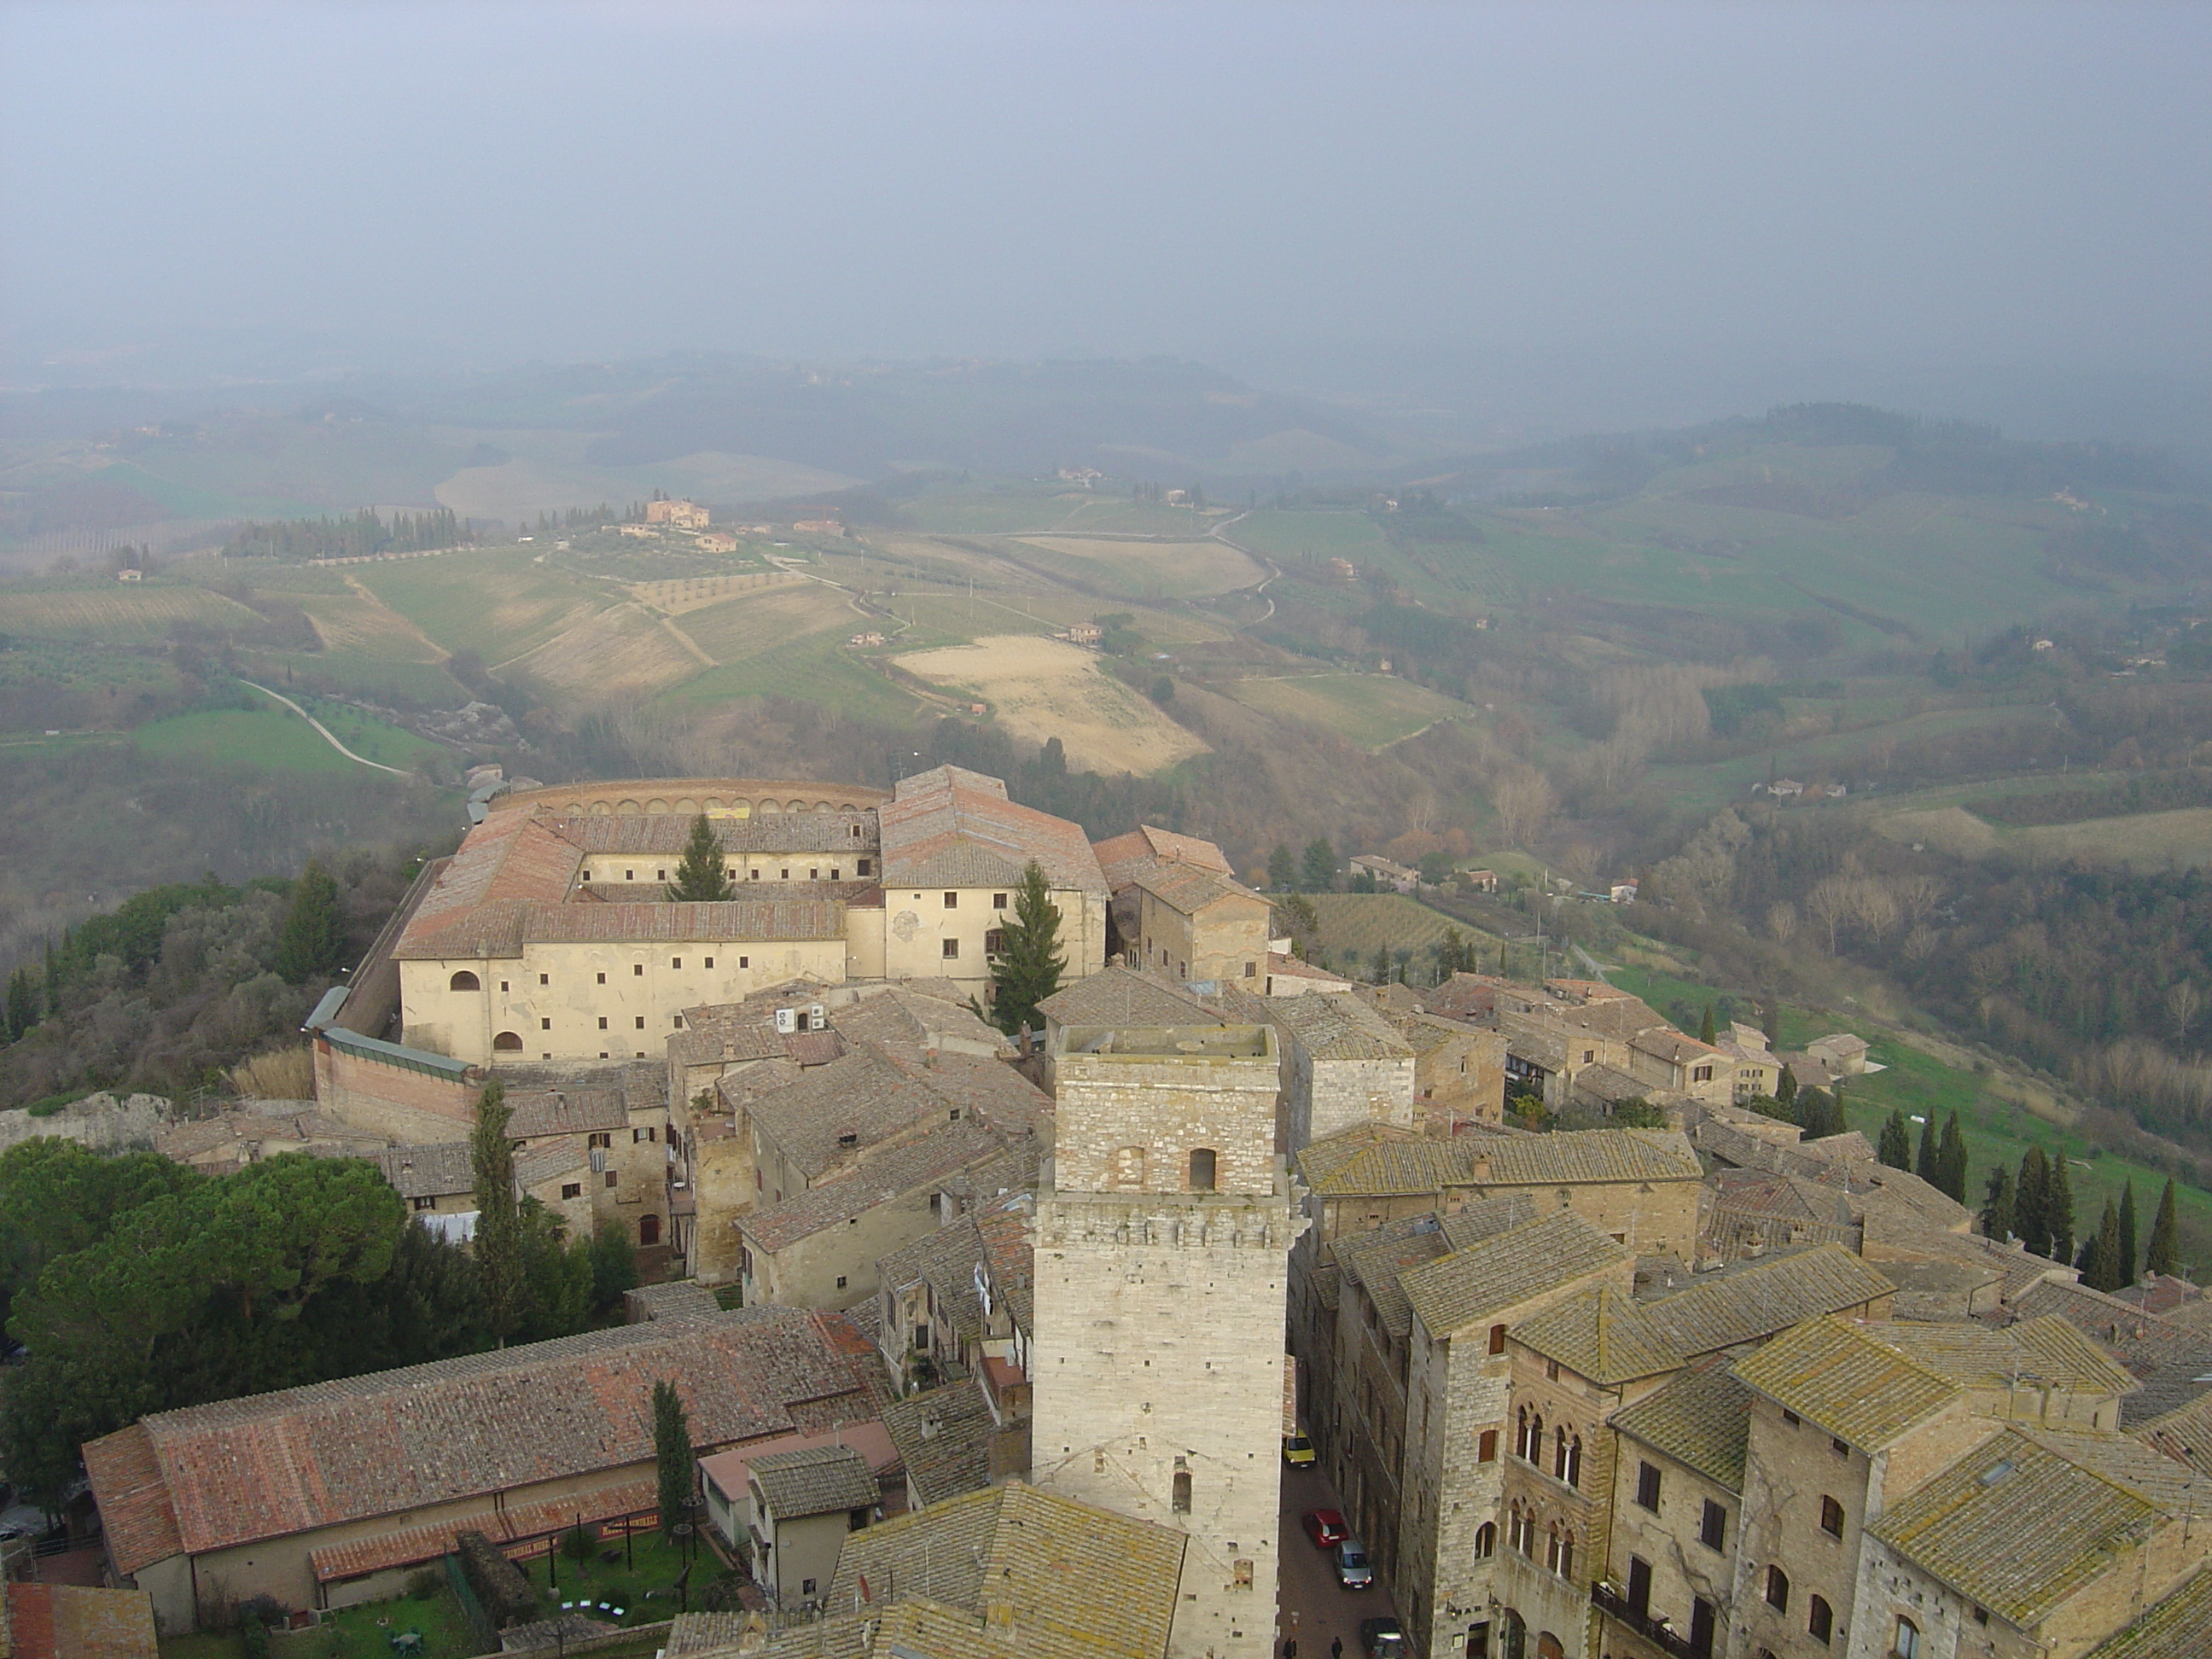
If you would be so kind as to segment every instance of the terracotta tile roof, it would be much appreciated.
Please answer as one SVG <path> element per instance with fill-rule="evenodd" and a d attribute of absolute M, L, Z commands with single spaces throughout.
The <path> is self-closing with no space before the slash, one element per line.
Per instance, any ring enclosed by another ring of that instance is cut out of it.
<path fill-rule="evenodd" d="M 1034 1333 L 1034 1254 L 1031 1235 L 1033 1200 L 1028 1194 L 1014 1194 L 988 1207 L 975 1218 L 994 1293 L 1003 1301 L 1014 1324 L 1024 1332 Z"/>
<path fill-rule="evenodd" d="M 1472 1200 L 1456 1211 L 1449 1212 L 1442 1217 L 1441 1230 L 1452 1249 L 1466 1249 L 1484 1240 L 1537 1220 L 1538 1213 L 1534 1200 L 1528 1194 L 1517 1193 Z"/>
<path fill-rule="evenodd" d="M 2202 1567 L 2178 1589 L 2157 1602 L 2121 1632 L 2091 1650 L 2086 1659 L 2177 1659 L 2178 1656 L 2212 1654 L 2212 1566 Z"/>
<path fill-rule="evenodd" d="M 1892 1506 L 1868 1528 L 1875 1537 L 1975 1604 L 1985 1607 L 2016 1627 L 2031 1628 L 2145 1544 L 2161 1504 L 2107 1472 L 2086 1467 L 2036 1437 L 2008 1430 Z"/>
<path fill-rule="evenodd" d="M 875 853 L 878 843 L 876 816 L 872 811 L 760 814 L 744 818 L 717 817 L 708 819 L 725 850 L 735 853 Z M 694 822 L 693 816 L 670 813 L 632 816 L 592 815 L 554 820 L 558 831 L 585 853 L 649 853 L 679 857 L 688 844 Z"/>
<path fill-rule="evenodd" d="M 1293 1036 L 1310 1058 L 1316 1060 L 1411 1060 L 1413 1050 L 1390 1022 L 1353 994 L 1315 992 L 1294 997 L 1263 1000 L 1265 1017 Z"/>
<path fill-rule="evenodd" d="M 1426 1214 L 1398 1219 L 1370 1231 L 1338 1237 L 1334 1257 L 1343 1282 L 1361 1286 L 1375 1306 L 1378 1321 L 1392 1336 L 1403 1338 L 1411 1328 L 1412 1308 L 1402 1285 L 1406 1273 L 1450 1255 L 1453 1247 L 1443 1235 L 1437 1216 Z"/>
<path fill-rule="evenodd" d="M 1976 1323 L 1899 1322 L 1869 1325 L 1866 1329 L 1915 1363 L 1960 1387 L 1986 1393 L 2007 1390 L 2017 1381 L 2061 1389 L 2077 1395 L 2123 1396 L 2141 1386 L 2130 1371 L 2065 1320 L 2043 1316 L 1996 1330 Z"/>
<path fill-rule="evenodd" d="M 979 1123 L 950 1123 L 920 1138 L 871 1156 L 846 1170 L 781 1202 L 737 1217 L 736 1224 L 754 1248 L 771 1254 L 921 1189 L 936 1188 L 952 1174 L 999 1153 L 1004 1146 L 1000 1137 Z"/>
<path fill-rule="evenodd" d="M 1741 1493 L 1747 1456 L 1751 1394 L 1723 1363 L 1710 1362 L 1688 1368 L 1651 1395 L 1612 1416 L 1614 1428 L 1674 1458 L 1730 1491 Z"/>
<path fill-rule="evenodd" d="M 1061 1026 L 1169 1026 L 1216 1020 L 1214 1011 L 1200 998 L 1151 973 L 1116 964 L 1073 982 L 1039 1004 L 1039 1010 Z"/>
<path fill-rule="evenodd" d="M 475 1182 L 471 1147 L 467 1141 L 403 1146 L 385 1149 L 372 1155 L 387 1182 L 404 1197 L 446 1197 L 471 1192 Z"/>
<path fill-rule="evenodd" d="M 658 1499 L 657 1480 L 647 1479 L 579 1492 L 534 1504 L 490 1506 L 434 1523 L 397 1529 L 310 1551 L 309 1564 L 318 1583 L 329 1583 L 434 1561 L 453 1548 L 458 1533 L 474 1528 L 497 1543 L 541 1536 L 564 1529 L 581 1520 L 586 1526 L 655 1510 Z"/>
<path fill-rule="evenodd" d="M 1268 909 L 1270 902 L 1224 873 L 1182 864 L 1150 862 L 1136 868 L 1130 876 L 1133 884 L 1178 913 L 1189 916 L 1219 902 L 1234 901 Z"/>
<path fill-rule="evenodd" d="M 1312 1144 L 1297 1154 L 1298 1176 L 1315 1193 L 1325 1196 L 1413 1194 L 1462 1186 L 1554 1186 L 1600 1182 L 1701 1181 L 1703 1171 L 1687 1139 L 1676 1131 L 1602 1129 L 1534 1135 L 1458 1135 L 1448 1140 L 1424 1139 L 1364 1124 Z"/>
<path fill-rule="evenodd" d="M 749 1457 L 750 1479 L 758 1486 L 769 1510 L 777 1519 L 789 1519 L 872 1506 L 881 1495 L 867 1458 L 853 1447 L 833 1445 Z"/>
<path fill-rule="evenodd" d="M 1513 1340 L 1595 1382 L 1608 1387 L 1671 1371 L 1681 1366 L 1685 1356 L 1627 1293 L 1610 1285 L 1602 1285 L 1557 1303 L 1519 1322 L 1510 1333 Z"/>
<path fill-rule="evenodd" d="M 89 1481 L 95 1494 L 110 1554 L 118 1574 L 127 1577 L 152 1564 L 179 1553 L 183 1547 L 176 1511 L 162 1466 L 146 1425 L 141 1422 L 85 1444 L 82 1449 Z"/>
<path fill-rule="evenodd" d="M 474 929 L 477 914 L 491 906 L 501 910 L 532 902 L 556 903 L 565 899 L 581 861 L 581 851 L 548 821 L 525 811 L 495 813 L 471 830 L 409 920 L 395 953 L 403 958 L 470 954 L 463 944 Z M 488 936 L 504 937 L 501 923 L 490 924 Z"/>
<path fill-rule="evenodd" d="M 592 905 L 531 905 L 523 916 L 522 938 L 528 942 L 653 941 L 723 943 L 767 941 L 841 940 L 846 936 L 842 904 L 833 883 L 808 884 L 809 891 L 823 896 L 745 897 L 721 903 L 640 902 Z"/>
<path fill-rule="evenodd" d="M 1012 1054 L 1012 1044 L 1005 1036 L 980 1018 L 968 1005 L 967 993 L 945 997 L 918 986 L 893 985 L 877 988 L 860 1000 L 830 1009 L 830 1025 L 849 1045 L 874 1042 L 897 1057 L 918 1059 L 927 1048 L 976 1051 L 985 1054 Z"/>
<path fill-rule="evenodd" d="M 984 1259 L 985 1249 L 977 1217 L 965 1216 L 878 1259 L 879 1280 L 884 1290 L 893 1292 L 925 1281 L 931 1286 L 937 1318 L 959 1338 L 970 1343 L 981 1340 L 983 1322 L 981 1304 L 975 1285 L 975 1273 Z"/>
<path fill-rule="evenodd" d="M 2205 1392 L 2173 1410 L 2132 1425 L 2130 1431 L 2158 1452 L 2202 1474 L 2212 1474 L 2212 1392 Z"/>
<path fill-rule="evenodd" d="M 831 1606 L 854 1607 L 865 1578 L 872 1598 L 896 1601 L 921 1598 L 988 1620 L 995 1608 L 1020 1634 L 1014 1643 L 1001 1631 L 993 1646 L 998 1655 L 1018 1650 L 1027 1659 L 1162 1659 L 1173 1620 L 1186 1541 L 1182 1534 L 1013 1483 L 962 1496 L 848 1536 L 826 1599 Z"/>
<path fill-rule="evenodd" d="M 1824 1316 L 1785 1332 L 1733 1366 L 1738 1379 L 1827 1431 L 1866 1451 L 1881 1449 L 1958 1399 L 1962 1390 L 1950 1380 L 1907 1358 L 1859 1326 Z"/>
<path fill-rule="evenodd" d="M 836 1163 L 857 1161 L 870 1146 L 902 1135 L 920 1123 L 945 1121 L 947 1109 L 940 1097 L 872 1046 L 855 1049 L 828 1065 L 808 1069 L 788 1085 L 751 1095 L 744 1107 L 755 1125 L 809 1180 L 816 1180 Z M 725 1091 L 750 1074 L 723 1081 Z"/>
<path fill-rule="evenodd" d="M 1079 826 L 1009 801 L 1001 781 L 957 768 L 944 767 L 900 781 L 892 799 L 878 809 L 885 886 L 1017 886 L 1029 860 L 1038 862 L 1054 889 L 1104 895 L 1109 891 L 1103 873 Z"/>
<path fill-rule="evenodd" d="M 1409 1272 L 1402 1285 L 1411 1307 L 1433 1337 L 1446 1337 L 1494 1314 L 1609 1268 L 1633 1267 L 1632 1253 L 1572 1212 L 1559 1211 Z"/>
<path fill-rule="evenodd" d="M 509 1139 L 526 1140 L 546 1136 L 618 1131 L 628 1127 L 629 1103 L 619 1089 L 585 1088 L 507 1093 L 506 1100 L 512 1112 L 506 1130 Z"/>
<path fill-rule="evenodd" d="M 514 1159 L 515 1183 L 526 1193 L 566 1176 L 590 1169 L 587 1150 L 579 1143 L 566 1140 L 548 1143 L 517 1154 Z"/>
<path fill-rule="evenodd" d="M 916 1505 L 926 1507 L 989 1486 L 989 1441 L 994 1425 L 980 1383 L 971 1380 L 903 1397 L 884 1407 L 883 1422 L 899 1450 Z"/>
<path fill-rule="evenodd" d="M 1812 1316 L 1842 1312 L 1889 1296 L 1894 1289 L 1890 1280 L 1840 1245 L 1832 1243 L 1763 1261 L 1709 1278 L 1696 1279 L 1686 1287 L 1645 1303 L 1645 1311 L 1656 1329 L 1686 1357 L 1718 1352 L 1765 1338 Z"/>
<path fill-rule="evenodd" d="M 43 1583 L 10 1583 L 5 1586 L 6 1626 L 0 1632 L 0 1652 L 14 1659 L 158 1659 L 156 1630 L 150 1595 L 142 1590 Z"/>
<path fill-rule="evenodd" d="M 541 1343 L 155 1414 L 86 1449 L 95 1494 L 122 1540 L 121 1554 L 144 1565 L 164 1544 L 196 1553 L 626 1466 L 652 1457 L 651 1382 L 672 1376 L 685 1393 L 695 1442 L 712 1447 L 872 1414 L 879 1383 L 868 1362 L 873 1349 L 836 1316 L 769 1307 L 693 1321 L 624 1326 Z M 173 1507 L 173 1522 L 160 1524 L 162 1501 Z M 149 1454 L 159 1473 L 145 1479 Z"/>
<path fill-rule="evenodd" d="M 1198 837 L 1184 836 L 1151 826 L 1141 826 L 1135 830 L 1093 844 L 1093 851 L 1112 889 L 1117 893 L 1128 884 L 1137 866 L 1155 860 L 1188 866 L 1227 875 L 1235 873 L 1218 845 Z"/>

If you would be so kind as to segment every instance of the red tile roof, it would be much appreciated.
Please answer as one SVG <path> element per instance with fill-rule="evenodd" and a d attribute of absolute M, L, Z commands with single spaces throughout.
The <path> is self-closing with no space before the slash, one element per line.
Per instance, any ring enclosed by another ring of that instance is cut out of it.
<path fill-rule="evenodd" d="M 878 808 L 884 884 L 890 888 L 909 884 L 927 886 L 972 886 L 1018 884 L 1029 860 L 1038 862 L 1054 889 L 1105 894 L 1109 888 L 1095 854 L 1079 825 L 1009 801 L 1002 781 L 951 766 L 900 781 L 892 800 Z"/>
<path fill-rule="evenodd" d="M 177 1553 L 183 1548 L 177 1518 L 161 1463 L 146 1426 L 142 1422 L 85 1444 L 82 1451 L 90 1480 L 96 1493 L 108 1548 L 118 1574 L 128 1577 L 144 1566 Z"/>
<path fill-rule="evenodd" d="M 354 1540 L 310 1552 L 310 1565 L 319 1583 L 360 1577 L 380 1571 L 432 1561 L 453 1549 L 459 1532 L 477 1529 L 496 1543 L 547 1535 L 580 1522 L 587 1526 L 656 1510 L 658 1480 L 649 1478 L 534 1504 L 494 1508 L 434 1523 Z"/>

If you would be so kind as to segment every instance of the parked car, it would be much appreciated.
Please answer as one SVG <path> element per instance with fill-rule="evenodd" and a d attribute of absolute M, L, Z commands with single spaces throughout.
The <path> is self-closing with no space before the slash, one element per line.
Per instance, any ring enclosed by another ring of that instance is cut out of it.
<path fill-rule="evenodd" d="M 1363 1620 L 1358 1629 L 1361 1650 L 1366 1659 L 1402 1659 L 1407 1650 L 1403 1631 L 1399 1620 L 1391 1617 L 1384 1616 Z"/>
<path fill-rule="evenodd" d="M 1355 1537 L 1346 1537 L 1336 1546 L 1334 1567 L 1340 1585 L 1345 1590 L 1360 1590 L 1370 1588 L 1373 1583 L 1373 1574 L 1364 1544 Z"/>
<path fill-rule="evenodd" d="M 1285 1464 L 1295 1468 L 1311 1467 L 1316 1462 L 1316 1452 L 1310 1437 L 1303 1434 L 1293 1434 L 1283 1437 L 1283 1457 Z"/>
<path fill-rule="evenodd" d="M 1305 1512 L 1303 1517 L 1304 1527 L 1316 1547 L 1325 1549 L 1332 1548 L 1350 1536 L 1348 1524 L 1341 1513 L 1332 1510 L 1316 1510 Z"/>

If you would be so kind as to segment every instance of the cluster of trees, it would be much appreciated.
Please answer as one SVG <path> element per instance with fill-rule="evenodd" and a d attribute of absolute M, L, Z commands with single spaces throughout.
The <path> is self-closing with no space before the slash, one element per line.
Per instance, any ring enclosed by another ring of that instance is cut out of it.
<path fill-rule="evenodd" d="M 2076 1243 L 2074 1200 L 2066 1157 L 2033 1146 L 2023 1156 L 2016 1175 L 2000 1164 L 1987 1171 L 1979 1223 L 1985 1236 L 1999 1240 L 2016 1237 L 2028 1252 L 2075 1266 L 2090 1287 L 2111 1292 L 2135 1283 L 2140 1272 L 2148 1274 L 2177 1274 L 2181 1270 L 2175 1182 L 2166 1180 L 2147 1249 L 2139 1250 L 2138 1218 L 2133 1182 L 2125 1182 L 2118 1200 L 2107 1198 L 2097 1227 Z"/>
<path fill-rule="evenodd" d="M 395 511 L 388 522 L 368 507 L 349 516 L 248 523 L 233 536 L 222 550 L 224 557 L 251 557 L 291 561 L 434 550 L 462 545 L 473 538 L 473 526 L 442 507 L 415 514 Z"/>

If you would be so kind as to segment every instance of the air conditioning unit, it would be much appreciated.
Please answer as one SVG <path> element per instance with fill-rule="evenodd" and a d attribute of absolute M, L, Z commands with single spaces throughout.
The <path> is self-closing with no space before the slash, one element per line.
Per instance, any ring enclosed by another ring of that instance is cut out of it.
<path fill-rule="evenodd" d="M 808 1030 L 817 1031 L 828 1030 L 826 1008 L 819 1003 L 810 1006 Z"/>
<path fill-rule="evenodd" d="M 793 1008 L 780 1008 L 775 1011 L 775 1030 L 779 1034 L 785 1035 L 792 1034 L 799 1030 L 799 1011 Z"/>

